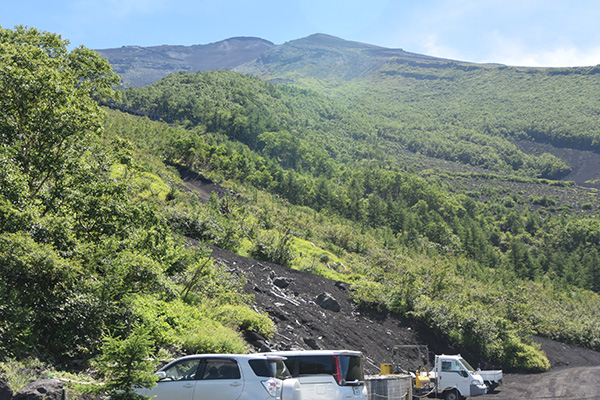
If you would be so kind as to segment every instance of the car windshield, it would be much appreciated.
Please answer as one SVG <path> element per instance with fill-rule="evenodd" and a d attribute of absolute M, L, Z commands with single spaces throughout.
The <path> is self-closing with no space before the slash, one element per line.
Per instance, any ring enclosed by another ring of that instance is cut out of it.
<path fill-rule="evenodd" d="M 466 360 L 461 358 L 460 361 L 465 368 L 470 372 L 474 372 L 475 371 L 474 369 Z"/>

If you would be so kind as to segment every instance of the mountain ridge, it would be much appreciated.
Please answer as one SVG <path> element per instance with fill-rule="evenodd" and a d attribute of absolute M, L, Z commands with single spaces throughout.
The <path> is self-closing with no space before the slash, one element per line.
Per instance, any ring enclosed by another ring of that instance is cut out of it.
<path fill-rule="evenodd" d="M 159 80 L 169 74 L 182 71 L 187 72 L 194 72 L 218 69 L 230 69 L 240 64 L 250 61 L 275 44 L 262 38 L 239 36 L 207 44 L 198 44 L 189 46 L 177 45 L 165 45 L 145 47 L 139 46 L 125 46 L 118 48 L 100 49 L 96 50 L 104 57 L 108 59 L 114 70 L 121 76 L 124 86 L 129 87 L 145 86 Z"/>
<path fill-rule="evenodd" d="M 260 76 L 271 73 L 270 63 L 274 63 L 273 68 L 281 68 L 281 64 L 291 64 L 297 60 L 297 51 L 308 51 L 312 55 L 308 58 L 316 70 L 329 65 L 347 66 L 343 77 L 350 79 L 372 72 L 393 59 L 400 59 L 429 62 L 455 62 L 469 64 L 473 63 L 451 60 L 408 52 L 399 48 L 389 48 L 361 42 L 347 40 L 323 33 L 316 33 L 305 37 L 296 39 L 277 45 L 270 41 L 256 37 L 233 37 L 212 43 L 187 46 L 179 45 L 165 45 L 144 47 L 140 46 L 125 46 L 118 48 L 96 49 L 102 56 L 108 59 L 114 70 L 122 77 L 124 86 L 129 87 L 136 87 L 148 85 L 171 73 L 204 71 L 218 69 L 228 69 Z"/>

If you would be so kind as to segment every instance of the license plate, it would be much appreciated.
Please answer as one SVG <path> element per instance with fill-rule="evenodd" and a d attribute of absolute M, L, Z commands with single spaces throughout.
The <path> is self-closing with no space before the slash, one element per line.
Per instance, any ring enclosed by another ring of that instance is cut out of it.
<path fill-rule="evenodd" d="M 353 392 L 355 396 L 359 396 L 363 393 L 360 392 L 362 392 L 361 387 L 357 386 L 353 387 Z"/>

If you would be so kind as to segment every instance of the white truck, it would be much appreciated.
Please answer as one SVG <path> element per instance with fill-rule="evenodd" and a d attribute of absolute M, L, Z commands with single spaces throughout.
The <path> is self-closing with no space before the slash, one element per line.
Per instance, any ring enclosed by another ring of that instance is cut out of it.
<path fill-rule="evenodd" d="M 426 367 L 428 359 L 428 353 L 426 346 L 394 346 L 394 356 L 396 360 L 399 352 L 408 349 L 418 349 L 419 353 L 420 365 L 415 372 L 409 371 L 413 378 L 413 396 L 418 397 L 433 396 L 437 397 L 441 396 L 447 400 L 458 400 L 468 397 L 472 397 L 488 393 L 502 383 L 502 370 L 486 371 L 476 370 L 464 359 L 459 355 L 435 355 L 433 368 L 429 370 Z M 396 372 L 400 369 L 398 364 L 395 364 Z M 425 348 L 425 356 L 421 352 L 421 348 Z"/>

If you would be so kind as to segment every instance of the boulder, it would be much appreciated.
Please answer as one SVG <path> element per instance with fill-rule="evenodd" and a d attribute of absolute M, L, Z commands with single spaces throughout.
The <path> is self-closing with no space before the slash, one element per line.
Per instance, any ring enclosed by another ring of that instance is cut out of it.
<path fill-rule="evenodd" d="M 4 381 L 0 379 L 0 400 L 11 400 L 13 396 L 13 392 L 9 385 Z"/>
<path fill-rule="evenodd" d="M 290 282 L 290 280 L 286 278 L 282 277 L 275 277 L 277 278 L 273 278 L 273 284 L 278 287 L 282 289 L 286 288 L 289 286 Z"/>
<path fill-rule="evenodd" d="M 339 303 L 331 294 L 327 293 L 321 293 L 317 298 L 316 303 L 326 310 L 329 310 L 334 312 L 338 312 L 342 309 Z"/>
<path fill-rule="evenodd" d="M 67 398 L 66 392 L 63 388 L 63 385 L 61 381 L 54 379 L 41 379 L 32 381 L 14 395 L 13 400 L 66 400 Z"/>
<path fill-rule="evenodd" d="M 319 347 L 315 339 L 311 338 L 304 338 L 303 340 L 305 344 L 309 346 L 311 349 L 315 350 L 319 350 Z"/>

